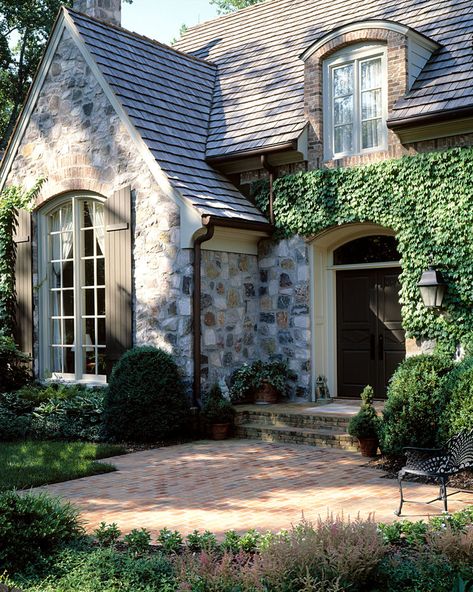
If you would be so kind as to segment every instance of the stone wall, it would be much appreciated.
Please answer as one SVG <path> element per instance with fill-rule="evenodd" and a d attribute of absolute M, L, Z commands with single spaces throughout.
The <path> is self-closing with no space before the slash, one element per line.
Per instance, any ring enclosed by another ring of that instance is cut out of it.
<path fill-rule="evenodd" d="M 288 241 L 262 241 L 258 257 L 240 254 L 203 251 L 202 280 L 203 382 L 206 387 L 223 378 L 228 380 L 234 370 L 246 362 L 250 363 L 258 359 L 287 361 L 297 377 L 290 385 L 290 397 L 308 397 L 310 392 L 310 358 L 309 267 L 307 246 L 301 238 L 295 238 Z"/>
<path fill-rule="evenodd" d="M 202 250 L 202 353 L 203 357 L 202 374 L 204 385 L 207 386 L 224 378 L 228 379 L 234 370 L 246 362 L 251 362 L 259 358 L 257 333 L 259 310 L 259 278 L 257 257 L 253 255 L 219 252 Z"/>
<path fill-rule="evenodd" d="M 47 181 L 38 200 L 37 207 L 60 194 L 81 190 L 92 191 L 106 197 L 118 189 L 128 185 L 133 189 L 134 234 L 133 238 L 134 280 L 134 339 L 136 344 L 150 344 L 164 347 L 175 355 L 189 380 L 192 375 L 191 321 L 191 305 L 192 251 L 180 249 L 180 221 L 178 207 L 163 192 L 154 179 L 121 121 L 69 35 L 65 33 L 59 45 L 20 147 L 7 183 L 30 187 L 38 177 L 46 177 Z M 34 232 L 34 285 L 39 286 L 44 279 L 38 276 L 37 253 L 37 236 Z M 35 357 L 38 358 L 38 290 L 35 290 Z"/>

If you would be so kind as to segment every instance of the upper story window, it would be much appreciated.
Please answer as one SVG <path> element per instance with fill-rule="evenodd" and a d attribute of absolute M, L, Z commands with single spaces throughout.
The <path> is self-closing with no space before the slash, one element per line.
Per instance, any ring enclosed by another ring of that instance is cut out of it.
<path fill-rule="evenodd" d="M 59 379 L 86 382 L 105 382 L 105 321 L 105 240 L 104 207 L 102 201 L 89 197 L 73 196 L 62 200 L 54 209 L 50 209 L 41 216 L 39 229 L 42 255 L 40 261 L 40 276 L 43 280 L 41 290 L 42 309 L 41 344 L 40 356 L 43 376 Z"/>
<path fill-rule="evenodd" d="M 325 159 L 332 159 L 386 149 L 387 145 L 387 81 L 386 48 L 381 45 L 364 46 L 353 47 L 343 50 L 324 62 L 324 133 Z"/>

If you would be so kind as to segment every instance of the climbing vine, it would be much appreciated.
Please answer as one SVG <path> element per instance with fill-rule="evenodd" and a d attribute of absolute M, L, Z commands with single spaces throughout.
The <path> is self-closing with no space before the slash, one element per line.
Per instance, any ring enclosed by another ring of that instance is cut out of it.
<path fill-rule="evenodd" d="M 18 222 L 18 210 L 24 209 L 28 210 L 32 208 L 33 201 L 41 188 L 44 180 L 39 180 L 32 189 L 27 191 L 17 186 L 11 186 L 3 190 L 0 194 L 0 334 L 10 336 L 14 333 L 16 296 L 15 287 L 15 274 L 16 248 L 14 237 Z"/>
<path fill-rule="evenodd" d="M 449 347 L 469 339 L 473 326 L 473 148 L 456 149 L 405 157 L 364 166 L 336 169 L 321 169 L 279 178 L 274 183 L 274 209 L 278 234 L 284 238 L 296 234 L 304 236 L 314 235 L 329 227 L 356 222 L 368 222 L 378 224 L 395 231 L 401 256 L 402 273 L 400 277 L 403 324 L 409 337 L 435 339 Z M 417 286 L 421 273 L 429 263 L 431 255 L 434 262 L 442 271 L 449 286 L 443 312 L 439 314 L 427 309 L 423 306 Z M 268 196 L 267 188 L 260 185 L 254 189 L 258 205 L 263 209 L 267 208 Z"/>

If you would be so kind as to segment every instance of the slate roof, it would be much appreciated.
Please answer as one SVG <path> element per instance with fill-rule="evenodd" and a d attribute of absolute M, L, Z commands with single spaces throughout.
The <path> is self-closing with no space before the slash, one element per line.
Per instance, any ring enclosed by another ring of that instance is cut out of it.
<path fill-rule="evenodd" d="M 383 19 L 395 21 L 413 28 L 443 46 L 429 61 L 411 90 L 397 105 L 391 116 L 391 120 L 443 112 L 449 110 L 473 106 L 473 54 L 472 50 L 473 0 L 353 0 L 267 0 L 262 3 L 191 28 L 174 47 L 217 64 L 219 73 L 213 99 L 207 150 L 207 157 L 225 156 L 247 150 L 272 146 L 297 138 L 306 123 L 303 112 L 304 98 L 304 66 L 299 57 L 304 50 L 336 27 L 367 19 Z"/>
<path fill-rule="evenodd" d="M 263 223 L 267 223 L 266 218 L 223 176 L 205 162 L 205 152 L 209 120 L 216 75 L 216 65 L 185 55 L 171 48 L 122 29 L 109 26 L 70 10 L 70 15 L 79 33 L 107 81 L 122 104 L 131 120 L 174 187 L 197 208 L 201 214 Z"/>

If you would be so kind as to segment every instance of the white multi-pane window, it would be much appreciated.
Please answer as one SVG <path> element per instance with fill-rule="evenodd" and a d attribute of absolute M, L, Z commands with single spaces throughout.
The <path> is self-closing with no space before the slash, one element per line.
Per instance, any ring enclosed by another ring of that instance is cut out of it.
<path fill-rule="evenodd" d="M 343 51 L 326 61 L 324 71 L 324 130 L 325 158 L 330 159 L 372 151 L 385 149 L 387 140 L 386 113 L 386 56 L 385 49 L 381 47 L 363 47 Z"/>
<path fill-rule="evenodd" d="M 42 252 L 40 274 L 41 279 L 42 345 L 40 355 L 43 375 L 61 379 L 88 382 L 105 382 L 105 346 L 106 342 L 105 327 L 105 240 L 104 207 L 101 201 L 87 197 L 74 197 L 63 201 L 55 208 L 42 215 L 40 229 Z"/>

